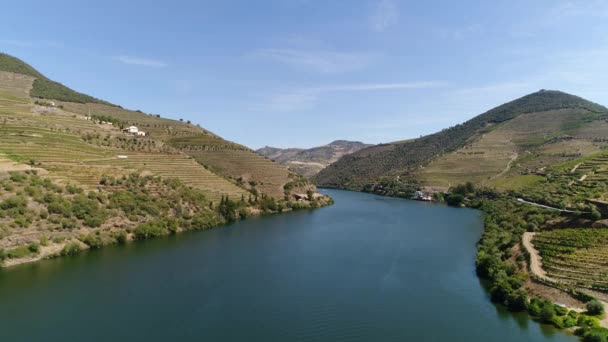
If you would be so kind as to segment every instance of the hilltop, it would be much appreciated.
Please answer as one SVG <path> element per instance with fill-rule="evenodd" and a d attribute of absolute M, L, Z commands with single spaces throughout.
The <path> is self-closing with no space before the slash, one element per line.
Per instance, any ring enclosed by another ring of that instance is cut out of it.
<path fill-rule="evenodd" d="M 267 146 L 257 150 L 257 153 L 279 163 L 286 165 L 293 171 L 308 177 L 312 177 L 329 165 L 335 162 L 344 156 L 358 151 L 371 145 L 356 141 L 337 140 L 325 145 L 308 149 L 294 148 L 281 149 Z"/>
<path fill-rule="evenodd" d="M 56 253 L 64 248 L 81 249 L 124 240 L 145 238 L 190 229 L 202 229 L 249 216 L 327 204 L 331 200 L 316 193 L 316 187 L 307 179 L 241 145 L 224 139 L 203 128 L 188 121 L 174 120 L 136 110 L 130 110 L 73 90 L 46 77 L 27 63 L 6 54 L 0 54 L 0 263 L 8 257 L 12 263 Z M 50 246 L 41 249 L 41 241 Z"/>
<path fill-rule="evenodd" d="M 547 166 L 596 152 L 607 145 L 604 137 L 608 132 L 608 123 L 604 120 L 608 115 L 608 109 L 579 97 L 558 91 L 541 90 L 492 109 L 466 122 L 420 138 L 396 143 L 376 145 L 343 157 L 319 173 L 314 179 L 319 186 L 385 193 L 405 194 L 415 188 L 424 187 L 445 190 L 451 186 L 468 181 L 500 187 L 509 187 L 514 183 L 506 180 L 516 176 L 532 174 Z"/>

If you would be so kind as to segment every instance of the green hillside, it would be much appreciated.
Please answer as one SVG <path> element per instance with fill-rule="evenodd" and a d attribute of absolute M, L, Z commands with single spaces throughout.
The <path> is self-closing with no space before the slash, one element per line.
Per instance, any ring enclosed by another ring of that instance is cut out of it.
<path fill-rule="evenodd" d="M 319 186 L 360 190 L 369 189 L 386 177 L 399 177 L 402 181 L 407 179 L 422 183 L 427 186 L 437 186 L 445 188 L 471 178 L 471 171 L 480 172 L 478 178 L 487 181 L 510 167 L 509 162 L 521 161 L 526 163 L 535 158 L 527 154 L 554 139 L 558 140 L 562 135 L 575 133 L 582 128 L 591 126 L 590 123 L 601 120 L 608 112 L 606 108 L 578 97 L 557 91 L 542 90 L 490 110 L 464 123 L 421 138 L 397 143 L 378 145 L 345 156 L 319 173 L 314 179 Z M 431 172 L 426 172 L 425 167 L 433 167 L 449 156 L 461 153 L 467 156 L 478 157 L 488 153 L 482 160 L 472 158 L 443 163 Z M 538 128 L 524 136 L 515 134 L 519 128 L 526 126 L 528 119 Z M 515 146 L 510 150 L 505 150 L 500 159 L 489 155 L 509 144 Z M 522 118 L 515 130 L 503 129 L 511 122 L 518 118 Z M 558 122 L 560 127 L 552 128 L 549 135 L 543 129 L 543 125 L 551 126 Z M 474 150 L 459 150 L 467 148 L 474 148 L 480 140 L 487 146 Z M 488 171 L 479 168 L 484 162 L 491 164 Z M 598 132 L 589 139 L 599 138 L 602 133 Z M 538 118 L 539 114 L 553 113 Z M 560 149 L 552 154 L 561 154 Z M 581 153 L 597 151 L 592 149 Z"/>
<path fill-rule="evenodd" d="M 62 250 L 94 248 L 126 239 L 140 239 L 192 229 L 202 229 L 249 216 L 328 204 L 331 199 L 320 195 L 314 195 L 316 188 L 310 181 L 238 144 L 228 141 L 197 125 L 123 108 L 74 91 L 46 78 L 26 63 L 7 55 L 0 55 L 0 265 L 11 265 L 60 254 Z M 123 128 L 135 125 L 145 136 L 126 133 Z"/>

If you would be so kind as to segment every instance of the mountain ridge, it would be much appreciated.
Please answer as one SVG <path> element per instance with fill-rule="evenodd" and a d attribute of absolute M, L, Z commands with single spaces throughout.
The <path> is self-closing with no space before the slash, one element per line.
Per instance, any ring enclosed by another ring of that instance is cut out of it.
<path fill-rule="evenodd" d="M 307 149 L 299 148 L 289 148 L 283 149 L 267 146 L 263 148 L 256 150 L 257 153 L 277 162 L 286 165 L 293 171 L 308 177 L 313 176 L 323 169 L 343 156 L 360 150 L 371 145 L 357 141 L 339 140 L 335 140 L 328 144 Z"/>
<path fill-rule="evenodd" d="M 528 116 L 537 113 L 555 111 L 573 111 L 587 114 L 591 116 L 600 116 L 608 111 L 605 107 L 576 96 L 553 90 L 540 90 L 491 109 L 463 123 L 423 137 L 396 143 L 376 145 L 345 156 L 325 169 L 315 176 L 314 180 L 318 186 L 349 189 L 350 190 L 363 190 L 378 182 L 383 177 L 393 177 L 404 176 L 417 181 L 422 181 L 421 177 L 411 176 L 435 159 L 439 159 L 443 155 L 451 153 L 479 139 L 485 134 L 494 130 L 498 127 L 523 115 Z M 432 186 L 433 181 L 427 181 L 426 185 Z"/>

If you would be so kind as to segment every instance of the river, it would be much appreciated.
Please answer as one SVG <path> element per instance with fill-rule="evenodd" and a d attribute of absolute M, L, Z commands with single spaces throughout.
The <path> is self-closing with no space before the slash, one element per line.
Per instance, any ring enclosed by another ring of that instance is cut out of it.
<path fill-rule="evenodd" d="M 475 245 L 482 231 L 481 214 L 477 211 L 351 192 L 326 190 L 336 201 L 335 205 L 320 209 L 246 220 L 229 226 L 122 246 L 113 246 L 83 254 L 0 270 L 0 341 L 15 341 L 333 341 L 578 341 L 574 337 L 528 319 L 525 314 L 512 314 L 492 304 L 474 272 Z"/>

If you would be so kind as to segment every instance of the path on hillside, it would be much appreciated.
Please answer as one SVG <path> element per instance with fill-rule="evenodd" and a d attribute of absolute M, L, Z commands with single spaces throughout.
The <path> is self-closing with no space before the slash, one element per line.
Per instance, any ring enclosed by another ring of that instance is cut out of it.
<path fill-rule="evenodd" d="M 549 280 L 554 281 L 546 276 L 546 272 L 542 268 L 541 258 L 538 252 L 534 247 L 532 243 L 532 239 L 537 234 L 533 232 L 525 232 L 522 239 L 523 244 L 525 248 L 530 254 L 530 268 L 532 273 L 537 276 Z"/>
<path fill-rule="evenodd" d="M 570 173 L 574 173 L 581 164 L 582 163 L 580 163 L 576 164 L 571 170 Z"/>
<path fill-rule="evenodd" d="M 532 243 L 533 237 L 537 234 L 533 232 L 525 232 L 523 235 L 522 242 L 525 248 L 528 252 L 530 256 L 530 269 L 533 274 L 538 277 L 552 282 L 558 282 L 558 281 L 547 276 L 546 272 L 542 268 L 542 259 Z M 606 328 L 608 328 L 608 312 L 601 321 L 601 325 Z M 600 301 L 604 306 L 605 310 L 608 310 L 608 302 Z M 570 309 L 578 311 L 582 311 L 581 310 L 569 308 Z"/>
<path fill-rule="evenodd" d="M 511 157 L 506 166 L 500 173 L 492 177 L 492 179 L 495 179 L 500 177 L 504 175 L 510 170 L 512 165 L 518 157 L 518 153 L 514 153 Z"/>
<path fill-rule="evenodd" d="M 525 200 L 521 198 L 517 198 L 517 201 L 527 204 L 543 208 L 551 210 L 553 210 L 568 213 L 577 213 L 577 211 L 574 211 L 565 209 L 561 209 L 544 205 L 528 201 Z M 582 213 L 588 213 L 586 212 L 579 212 Z"/>

